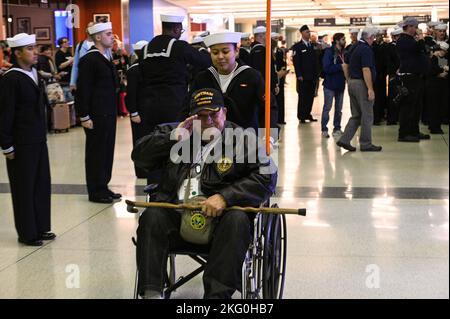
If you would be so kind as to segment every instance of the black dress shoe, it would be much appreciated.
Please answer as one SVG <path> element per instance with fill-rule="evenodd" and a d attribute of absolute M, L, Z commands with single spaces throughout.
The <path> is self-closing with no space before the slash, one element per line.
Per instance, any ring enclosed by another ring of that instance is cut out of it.
<path fill-rule="evenodd" d="M 371 146 L 364 148 L 360 148 L 361 152 L 380 152 L 382 149 L 382 147 L 380 146 L 371 145 Z"/>
<path fill-rule="evenodd" d="M 119 193 L 115 193 L 110 190 L 108 190 L 108 195 L 113 199 L 121 199 L 122 197 L 123 196 Z"/>
<path fill-rule="evenodd" d="M 341 147 L 347 150 L 347 151 L 354 152 L 356 151 L 356 148 L 349 144 L 344 143 L 340 141 L 339 140 L 336 144 L 340 147 Z"/>
<path fill-rule="evenodd" d="M 308 120 L 311 122 L 316 122 L 319 120 L 312 118 L 314 117 L 310 117 Z"/>
<path fill-rule="evenodd" d="M 52 240 L 56 238 L 56 234 L 49 232 L 45 232 L 47 233 L 42 233 L 40 237 L 40 240 Z"/>
<path fill-rule="evenodd" d="M 430 140 L 431 138 L 432 137 L 428 134 L 419 133 L 419 140 Z"/>
<path fill-rule="evenodd" d="M 418 143 L 420 141 L 418 137 L 416 136 L 406 136 L 404 137 L 399 137 L 398 140 L 400 142 L 409 142 Z"/>
<path fill-rule="evenodd" d="M 113 198 L 110 196 L 90 196 L 89 199 L 89 201 L 96 203 L 107 204 L 113 203 Z"/>
<path fill-rule="evenodd" d="M 306 120 L 302 119 L 298 121 L 300 121 L 300 123 L 304 123 L 302 124 L 306 123 Z"/>
<path fill-rule="evenodd" d="M 20 238 L 19 237 L 18 242 L 28 246 L 41 246 L 43 245 L 43 241 L 39 239 L 33 240 L 24 240 Z"/>
<path fill-rule="evenodd" d="M 389 126 L 397 125 L 399 123 L 392 121 L 388 121 L 386 125 Z"/>

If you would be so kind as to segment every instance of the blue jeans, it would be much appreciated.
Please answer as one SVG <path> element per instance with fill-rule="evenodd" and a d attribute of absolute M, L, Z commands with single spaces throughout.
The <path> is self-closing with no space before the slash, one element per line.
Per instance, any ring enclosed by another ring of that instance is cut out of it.
<path fill-rule="evenodd" d="M 324 86 L 324 103 L 321 122 L 322 132 L 327 132 L 328 130 L 327 125 L 329 121 L 329 114 L 332 107 L 333 97 L 335 100 L 334 124 L 334 131 L 342 129 L 341 128 L 342 109 L 343 105 L 344 91 L 335 91 L 328 89 Z"/>

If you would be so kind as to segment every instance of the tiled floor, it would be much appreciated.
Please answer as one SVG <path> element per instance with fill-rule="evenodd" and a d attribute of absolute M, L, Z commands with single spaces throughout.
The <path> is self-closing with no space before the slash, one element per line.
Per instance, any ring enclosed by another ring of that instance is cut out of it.
<path fill-rule="evenodd" d="M 282 130 L 279 152 L 279 171 L 278 194 L 273 201 L 284 207 L 308 207 L 308 217 L 288 216 L 288 253 L 285 298 L 449 298 L 449 226 L 448 175 L 449 171 L 448 126 L 444 127 L 446 134 L 418 144 L 401 144 L 396 142 L 396 127 L 373 127 L 374 143 L 384 146 L 382 153 L 347 153 L 335 146 L 333 138 L 326 140 L 321 137 L 319 123 L 299 125 L 296 119 L 296 107 L 297 99 L 292 77 L 286 89 L 287 101 L 287 124 Z M 55 193 L 52 198 L 53 230 L 59 235 L 55 241 L 38 250 L 18 245 L 14 227 L 10 196 L 8 192 L 5 162 L 0 160 L 0 221 L 0 298 L 129 298 L 133 296 L 135 268 L 135 252 L 131 240 L 137 226 L 136 217 L 127 213 L 123 202 L 112 205 L 89 204 L 84 193 L 84 133 L 77 127 L 67 134 L 51 135 L 48 142 L 50 152 L 52 175 Z M 111 185 L 131 199 L 136 199 L 135 185 L 142 187 L 143 181 L 136 181 L 130 159 L 131 135 L 128 119 L 119 119 L 114 170 Z M 202 283 L 199 275 L 191 283 L 175 292 L 174 298 L 202 298 Z M 177 257 L 179 273 L 196 265 L 185 257 Z M 315 102 L 313 114 L 320 119 L 322 100 L 321 93 Z M 349 103 L 345 97 L 343 127 L 349 117 Z"/>

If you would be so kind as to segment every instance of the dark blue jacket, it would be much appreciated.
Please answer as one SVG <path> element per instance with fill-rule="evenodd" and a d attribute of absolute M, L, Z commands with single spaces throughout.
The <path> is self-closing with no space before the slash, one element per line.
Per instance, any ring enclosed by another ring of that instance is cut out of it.
<path fill-rule="evenodd" d="M 400 62 L 400 73 L 410 73 L 424 75 L 429 72 L 430 59 L 427 55 L 426 51 L 425 42 L 424 40 L 416 41 L 410 34 L 403 33 L 398 40 L 396 46 L 397 52 L 399 56 Z"/>
<path fill-rule="evenodd" d="M 297 78 L 301 76 L 306 80 L 316 80 L 319 74 L 318 69 L 318 56 L 314 49 L 312 44 L 308 48 L 301 39 L 299 42 L 295 44 L 292 48 L 293 52 L 293 62 Z"/>
<path fill-rule="evenodd" d="M 341 57 L 337 52 L 334 45 L 331 47 L 326 49 L 324 55 L 322 62 L 323 66 L 324 81 L 323 83 L 324 87 L 330 90 L 337 91 L 341 92 L 345 90 L 345 78 L 344 73 L 342 67 L 343 61 Z M 344 54 L 344 50 L 342 51 L 342 58 Z"/>

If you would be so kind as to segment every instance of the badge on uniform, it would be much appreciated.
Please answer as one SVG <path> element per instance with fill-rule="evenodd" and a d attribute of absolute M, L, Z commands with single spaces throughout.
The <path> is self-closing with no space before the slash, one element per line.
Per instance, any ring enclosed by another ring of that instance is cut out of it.
<path fill-rule="evenodd" d="M 206 219 L 204 215 L 201 213 L 193 213 L 191 217 L 191 227 L 196 230 L 200 230 L 204 228 L 206 223 Z"/>
<path fill-rule="evenodd" d="M 217 163 L 216 166 L 219 173 L 225 173 L 231 169 L 233 162 L 230 158 L 226 157 L 222 157 Z"/>

